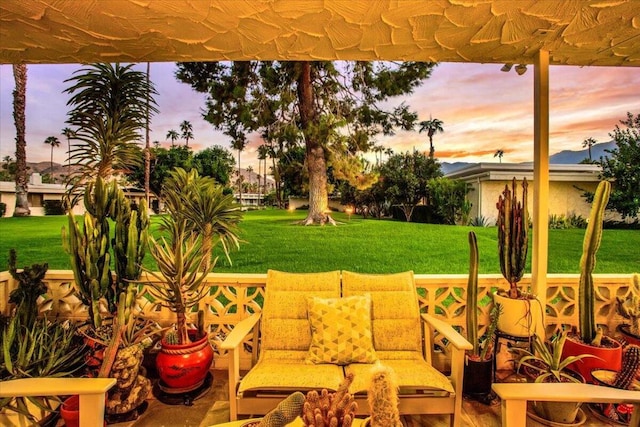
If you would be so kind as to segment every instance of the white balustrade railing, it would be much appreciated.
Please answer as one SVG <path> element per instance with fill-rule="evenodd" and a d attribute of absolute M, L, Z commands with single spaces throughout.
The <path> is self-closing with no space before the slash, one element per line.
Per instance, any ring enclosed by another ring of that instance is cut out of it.
<path fill-rule="evenodd" d="M 210 289 L 197 308 L 205 311 L 205 326 L 211 335 L 214 346 L 217 339 L 230 331 L 238 322 L 252 313 L 260 311 L 265 291 L 266 274 L 233 274 L 211 273 L 204 284 Z M 464 333 L 466 318 L 465 292 L 467 283 L 467 275 L 427 275 L 417 274 L 416 281 L 420 306 L 423 311 L 446 321 Z M 576 326 L 578 322 L 577 303 L 578 274 L 550 274 L 547 278 L 547 298 L 545 319 L 547 335 L 551 335 L 565 326 Z M 79 321 L 87 319 L 87 309 L 75 295 L 72 271 L 50 270 L 44 279 L 50 291 L 48 297 L 51 311 L 48 316 Z M 615 312 L 615 296 L 625 297 L 632 291 L 632 275 L 594 275 L 596 287 L 596 321 L 604 327 L 606 331 L 613 333 L 623 319 Z M 482 334 L 488 322 L 492 290 L 508 287 L 508 283 L 499 275 L 480 275 L 478 295 L 481 314 L 479 321 Z M 170 310 L 155 303 L 146 285 L 141 285 L 138 300 L 142 314 L 164 325 L 170 325 L 174 320 L 174 314 Z M 8 297 L 16 284 L 8 272 L 0 272 L 0 314 L 9 315 Z M 226 367 L 226 354 L 219 352 L 216 358 L 216 367 Z M 242 366 L 248 366 L 250 355 L 247 351 L 242 362 Z M 520 284 L 525 287 L 530 284 L 530 276 L 525 276 Z M 251 348 L 252 342 L 248 339 L 245 348 Z M 196 311 L 191 314 L 191 319 L 195 321 Z M 148 281 L 158 280 L 148 275 Z M 442 349 L 447 346 L 440 342 Z"/>

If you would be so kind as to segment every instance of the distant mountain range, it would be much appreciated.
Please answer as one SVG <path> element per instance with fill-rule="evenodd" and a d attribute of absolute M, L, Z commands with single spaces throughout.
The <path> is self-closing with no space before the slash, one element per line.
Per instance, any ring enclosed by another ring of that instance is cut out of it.
<path fill-rule="evenodd" d="M 550 156 L 550 164 L 578 164 L 583 160 L 589 158 L 588 149 L 576 151 L 570 150 L 564 150 Z M 592 159 L 597 160 L 608 155 L 605 150 L 611 150 L 617 147 L 614 141 L 596 144 L 591 148 L 592 155 Z M 451 163 L 447 162 L 442 162 L 441 165 L 443 173 L 446 174 L 462 168 L 466 166 L 474 164 L 470 162 L 455 162 Z M 525 163 L 532 163 L 530 162 L 522 162 Z"/>

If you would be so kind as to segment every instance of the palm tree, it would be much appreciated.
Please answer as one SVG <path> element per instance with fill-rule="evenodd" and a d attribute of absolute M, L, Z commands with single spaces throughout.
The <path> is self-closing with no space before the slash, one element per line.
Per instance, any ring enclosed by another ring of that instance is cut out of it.
<path fill-rule="evenodd" d="M 419 123 L 420 127 L 419 132 L 421 133 L 426 131 L 429 139 L 430 147 L 430 157 L 434 157 L 433 135 L 439 132 L 441 133 L 444 132 L 443 127 L 443 122 L 438 119 L 434 119 L 430 117 L 430 119 Z"/>
<path fill-rule="evenodd" d="M 150 203 L 150 177 L 151 169 L 150 124 L 150 89 L 150 63 L 147 61 L 146 68 L 146 74 L 147 92 L 145 108 L 146 110 L 145 142 L 144 159 L 144 185 L 145 197 L 148 207 Z"/>
<path fill-rule="evenodd" d="M 67 155 L 67 159 L 68 167 L 67 166 L 68 172 L 66 173 L 70 174 L 70 169 L 71 165 L 70 160 L 70 154 L 71 150 L 70 139 L 75 137 L 75 132 L 71 129 L 67 127 L 65 127 L 64 129 L 63 127 L 61 134 L 66 137 L 68 145 Z"/>
<path fill-rule="evenodd" d="M 53 149 L 54 147 L 58 147 L 60 146 L 60 142 L 57 137 L 53 136 L 50 136 L 45 139 L 44 143 L 50 145 L 51 147 L 50 168 L 50 172 L 52 178 L 53 176 Z"/>
<path fill-rule="evenodd" d="M 111 180 L 114 175 L 140 165 L 141 161 L 140 150 L 135 143 L 140 140 L 140 134 L 146 123 L 148 115 L 157 112 L 156 103 L 153 97 L 157 93 L 152 83 L 147 81 L 145 73 L 133 70 L 133 64 L 126 65 L 102 63 L 89 65 L 75 72 L 73 77 L 66 80 L 72 85 L 64 91 L 72 95 L 67 104 L 72 108 L 68 115 L 67 123 L 76 128 L 76 139 L 80 142 L 72 147 L 71 160 L 80 167 L 76 180 L 70 191 L 74 191 L 89 181 L 93 181 L 98 177 Z M 145 106 L 149 98 L 149 108 Z"/>
<path fill-rule="evenodd" d="M 494 158 L 497 157 L 499 158 L 500 164 L 501 162 L 502 158 L 504 154 L 504 150 L 500 149 L 498 149 L 494 154 Z"/>
<path fill-rule="evenodd" d="M 179 136 L 178 132 L 172 129 L 168 131 L 166 137 L 167 138 L 171 140 L 171 146 L 172 148 L 175 147 L 175 142 L 179 137 Z"/>
<path fill-rule="evenodd" d="M 186 143 L 186 147 L 190 146 L 188 145 L 189 139 L 193 139 L 194 135 L 193 134 L 193 129 L 192 125 L 189 121 L 185 120 L 180 124 L 180 128 L 182 132 L 182 138 L 184 138 Z"/>
<path fill-rule="evenodd" d="M 592 160 L 592 146 L 596 144 L 597 142 L 594 138 L 590 137 L 584 140 L 582 144 L 582 147 L 588 147 L 588 151 L 589 159 L 590 163 Z"/>
<path fill-rule="evenodd" d="M 238 137 L 233 140 L 231 144 L 232 148 L 238 150 L 238 164 L 237 173 L 238 179 L 237 179 L 239 194 L 239 203 L 242 207 L 242 185 L 241 162 L 241 153 L 245 148 L 247 142 L 243 135 L 242 137 Z"/>
<path fill-rule="evenodd" d="M 248 182 L 250 189 L 252 185 L 252 178 L 253 168 L 250 164 L 249 166 L 247 166 L 246 170 L 248 173 Z"/>
<path fill-rule="evenodd" d="M 16 200 L 14 216 L 30 216 L 30 211 L 28 201 L 28 183 L 26 159 L 26 118 L 25 114 L 26 106 L 26 98 L 27 66 L 24 64 L 13 64 L 13 71 L 15 83 L 15 89 L 13 93 L 13 114 L 16 130 L 16 171 L 15 175 L 16 191 Z"/>
<path fill-rule="evenodd" d="M 260 195 L 266 194 L 266 186 L 267 164 L 268 148 L 264 143 L 258 147 L 258 154 L 259 164 L 264 163 L 263 172 L 263 177 L 264 183 L 260 191 L 260 182 L 258 182 Z M 260 196 L 259 200 L 262 198 Z"/>

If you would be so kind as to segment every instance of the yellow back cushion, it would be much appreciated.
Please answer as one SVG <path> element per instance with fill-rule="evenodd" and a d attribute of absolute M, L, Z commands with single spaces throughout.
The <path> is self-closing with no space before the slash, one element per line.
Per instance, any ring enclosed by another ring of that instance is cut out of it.
<path fill-rule="evenodd" d="M 340 296 L 340 272 L 336 271 L 316 273 L 290 273 L 273 270 L 268 270 L 264 303 L 262 313 L 261 325 L 262 331 L 262 349 L 267 350 L 308 350 L 311 342 L 311 330 L 309 324 L 307 310 L 307 297 L 314 296 L 325 298 L 336 298 Z"/>
<path fill-rule="evenodd" d="M 393 274 L 375 275 L 342 271 L 342 296 L 347 297 L 357 295 L 371 294 L 372 304 L 373 343 L 376 351 L 415 351 L 422 352 L 422 335 L 419 308 L 413 273 L 411 271 Z"/>

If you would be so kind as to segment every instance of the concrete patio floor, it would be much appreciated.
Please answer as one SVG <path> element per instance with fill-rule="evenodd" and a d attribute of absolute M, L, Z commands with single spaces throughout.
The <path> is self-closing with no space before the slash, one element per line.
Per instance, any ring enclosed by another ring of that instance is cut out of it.
<path fill-rule="evenodd" d="M 193 401 L 191 407 L 182 404 L 172 405 L 165 404 L 159 401 L 152 395 L 148 401 L 149 405 L 146 411 L 135 421 L 109 424 L 114 427 L 206 427 L 229 421 L 229 410 L 227 386 L 227 370 L 214 370 L 212 387 L 201 397 Z M 471 400 L 464 399 L 463 406 L 462 427 L 501 427 L 500 414 L 500 406 L 498 402 L 493 405 L 487 405 Z M 449 425 L 447 419 L 443 416 L 413 416 L 405 417 L 404 421 L 407 427 L 420 427 L 427 426 L 436 427 Z M 585 406 L 584 411 L 587 416 L 587 420 L 582 426 L 591 427 L 615 426 L 616 424 L 604 422 L 594 417 Z M 519 380 L 509 370 L 498 373 L 499 381 L 515 381 Z M 538 427 L 543 425 L 527 417 L 527 427 Z M 64 425 L 60 421 L 59 426 Z"/>

